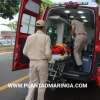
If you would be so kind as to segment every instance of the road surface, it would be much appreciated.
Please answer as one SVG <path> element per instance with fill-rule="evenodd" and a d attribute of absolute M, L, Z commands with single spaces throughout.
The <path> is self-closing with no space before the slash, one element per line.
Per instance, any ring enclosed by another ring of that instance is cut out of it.
<path fill-rule="evenodd" d="M 0 100 L 24 100 L 25 94 L 26 96 L 27 89 L 25 88 L 15 88 L 17 89 L 12 88 L 8 88 L 7 85 L 9 83 L 17 80 L 23 83 L 25 82 L 26 83 L 28 82 L 28 78 L 25 79 L 27 80 L 23 80 L 23 78 L 25 78 L 28 74 L 28 69 L 17 71 L 13 71 L 13 73 L 11 69 L 12 67 L 12 53 L 8 53 L 4 54 L 0 54 L 0 91 L 1 89 L 0 94 Z"/>
<path fill-rule="evenodd" d="M 27 92 L 27 88 L 9 88 L 8 89 L 7 84 L 14 81 L 16 84 L 16 82 L 19 83 L 19 82 L 24 83 L 28 83 L 28 79 L 27 77 L 28 73 L 28 69 L 17 71 L 12 72 L 11 69 L 12 58 L 12 54 L 10 53 L 6 54 L 4 54 L 0 55 L 0 100 L 24 100 L 25 97 Z M 45 96 L 45 100 L 100 100 L 100 89 L 94 86 L 93 86 L 91 87 L 90 87 L 86 89 L 57 89 L 54 91 L 53 91 L 49 89 L 46 90 Z"/>

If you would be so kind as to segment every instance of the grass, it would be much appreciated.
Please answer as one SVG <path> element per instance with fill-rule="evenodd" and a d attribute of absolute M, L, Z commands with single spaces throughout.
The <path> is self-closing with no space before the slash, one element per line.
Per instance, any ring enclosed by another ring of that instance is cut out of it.
<path fill-rule="evenodd" d="M 12 52 L 14 48 L 14 46 L 0 46 L 0 53 L 5 52 Z"/>

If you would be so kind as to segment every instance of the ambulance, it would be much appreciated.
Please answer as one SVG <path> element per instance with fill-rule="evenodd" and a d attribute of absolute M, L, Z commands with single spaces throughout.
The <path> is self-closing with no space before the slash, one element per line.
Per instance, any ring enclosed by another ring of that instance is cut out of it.
<path fill-rule="evenodd" d="M 69 52 L 65 58 L 61 61 L 62 60 L 57 60 L 54 65 L 52 69 L 53 69 L 51 73 L 54 73 L 54 77 L 59 77 L 65 80 L 69 79 L 74 80 L 79 80 L 87 82 L 88 81 L 95 81 L 99 87 L 100 85 L 100 10 L 98 5 L 94 2 L 90 3 L 86 2 L 68 2 L 56 4 L 53 4 L 45 9 L 45 10 L 41 17 L 40 14 L 40 10 L 41 0 L 21 0 L 21 4 L 19 12 L 19 17 L 17 27 L 16 35 L 16 39 L 13 57 L 13 65 L 12 70 L 14 71 L 27 68 L 29 67 L 29 59 L 24 55 L 23 54 L 23 48 L 26 40 L 28 36 L 34 33 L 36 29 L 35 28 L 36 19 L 37 20 L 40 18 L 46 21 L 46 25 L 45 30 L 46 28 L 46 33 L 50 36 L 51 40 L 51 44 L 62 44 L 67 42 L 67 46 L 71 51 L 72 49 L 72 45 L 71 26 L 71 20 L 76 16 L 84 23 L 88 35 L 88 39 L 87 50 L 83 51 L 82 62 L 83 60 L 83 65 L 84 69 L 83 72 L 79 72 L 76 70 L 75 69 L 75 63 L 73 59 L 73 56 L 72 51 Z M 58 65 L 57 67 L 57 63 L 59 65 L 60 63 L 60 68 Z M 59 58 L 59 56 L 54 57 L 57 58 Z M 59 72 L 60 74 L 58 75 L 57 73 Z"/>

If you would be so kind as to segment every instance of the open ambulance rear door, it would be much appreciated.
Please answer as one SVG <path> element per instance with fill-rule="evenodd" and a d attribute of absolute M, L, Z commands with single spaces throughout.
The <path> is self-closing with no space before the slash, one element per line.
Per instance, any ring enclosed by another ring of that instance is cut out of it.
<path fill-rule="evenodd" d="M 99 19 L 98 24 L 98 31 L 99 29 L 98 36 L 98 42 L 97 40 L 95 48 L 96 52 L 96 82 L 99 87 L 100 87 L 100 6 L 99 8 L 99 16 L 98 21 Z"/>
<path fill-rule="evenodd" d="M 30 34 L 34 33 L 35 29 L 35 25 L 36 21 L 39 16 L 39 12 L 41 0 L 21 0 L 21 4 L 19 13 L 19 17 L 17 26 L 16 37 L 16 41 L 14 50 L 13 59 L 13 65 L 12 69 L 13 71 L 21 69 L 28 68 L 29 64 L 29 59 L 25 56 L 23 54 L 23 49 L 25 42 L 27 38 Z"/>

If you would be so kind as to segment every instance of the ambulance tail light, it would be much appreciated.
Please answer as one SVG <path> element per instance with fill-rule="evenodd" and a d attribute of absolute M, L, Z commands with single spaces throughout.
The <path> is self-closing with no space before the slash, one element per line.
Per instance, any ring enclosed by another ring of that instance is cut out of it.
<path fill-rule="evenodd" d="M 96 60 L 95 65 L 96 63 L 96 68 L 100 67 L 100 53 L 97 53 L 96 56 Z"/>
<path fill-rule="evenodd" d="M 14 53 L 15 51 L 14 55 L 14 59 L 13 59 L 15 62 L 14 61 L 13 66 L 15 66 L 16 62 L 18 59 L 17 58 L 19 54 L 19 45 L 16 45 L 16 49 L 14 49 Z"/>
<path fill-rule="evenodd" d="M 96 64 L 95 62 L 96 66 L 96 82 L 97 86 L 99 86 L 100 88 L 100 52 L 96 54 Z"/>

